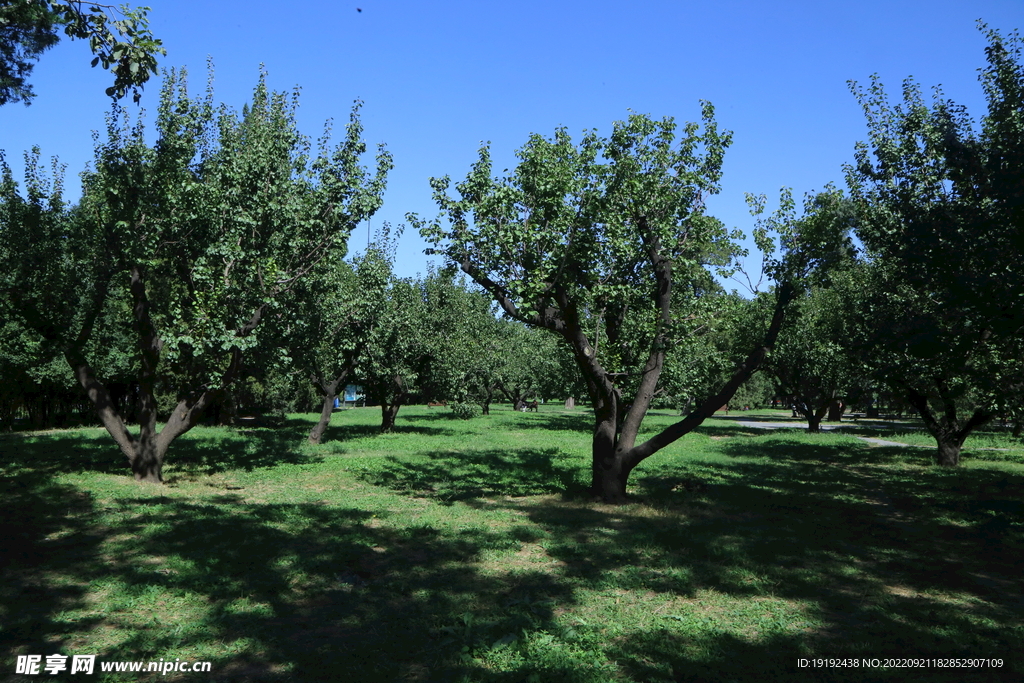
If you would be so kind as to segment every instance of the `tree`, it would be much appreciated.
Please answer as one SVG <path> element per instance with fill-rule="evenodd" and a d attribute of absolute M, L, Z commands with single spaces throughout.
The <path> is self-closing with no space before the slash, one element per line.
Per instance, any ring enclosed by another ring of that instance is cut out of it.
<path fill-rule="evenodd" d="M 244 373 L 245 356 L 260 344 L 259 325 L 268 315 L 289 314 L 280 304 L 282 297 L 343 246 L 352 228 L 378 208 L 391 157 L 381 146 L 374 178 L 358 163 L 365 149 L 356 103 L 343 144 L 330 148 L 328 127 L 312 160 L 309 142 L 295 128 L 296 96 L 268 92 L 262 73 L 251 103 L 239 114 L 212 105 L 212 88 L 201 101 L 188 96 L 184 73 L 172 73 L 162 88 L 155 145 L 145 143 L 141 121 L 131 127 L 118 109 L 109 117 L 106 141 L 97 140 L 95 170 L 84 175 L 83 197 L 74 221 L 67 221 L 58 181 L 50 191 L 28 171 L 28 198 L 21 198 L 5 165 L 0 226 L 0 258 L 3 290 L 27 324 L 61 351 L 138 480 L 161 482 L 163 458 L 171 442 L 196 424 L 205 409 L 219 401 L 228 387 Z M 89 356 L 89 340 L 95 336 L 101 312 L 112 297 L 123 297 L 120 310 L 130 316 L 136 348 L 140 433 L 132 436 Z M 157 431 L 157 387 L 163 367 L 172 369 L 178 401 L 162 430 Z"/>
<path fill-rule="evenodd" d="M 868 120 L 869 142 L 857 144 L 854 164 L 846 167 L 848 183 L 861 213 L 857 234 L 866 246 L 875 295 L 866 312 L 875 325 L 869 341 L 873 346 L 877 375 L 909 400 L 937 442 L 936 464 L 955 467 L 965 438 L 1020 395 L 1024 380 L 1024 276 L 1019 265 L 1024 261 L 1024 68 L 1021 63 L 1021 39 L 1015 31 L 1007 38 L 979 23 L 988 36 L 987 66 L 979 71 L 989 110 L 976 129 L 965 108 L 945 99 L 937 87 L 931 108 L 924 103 L 919 87 L 909 78 L 903 85 L 903 105 L 891 106 L 876 76 L 867 92 L 850 82 Z"/>
<path fill-rule="evenodd" d="M 806 197 L 804 217 L 797 222 L 796 229 L 807 239 L 817 239 L 816 235 L 824 233 L 839 238 L 832 242 L 831 268 L 816 271 L 805 292 L 794 301 L 794 310 L 788 320 L 788 328 L 766 365 L 766 370 L 775 380 L 777 393 L 789 398 L 800 413 L 808 420 L 808 432 L 819 432 L 821 422 L 832 409 L 857 391 L 863 380 L 854 348 L 854 330 L 861 285 L 856 278 L 856 251 L 850 237 L 855 225 L 855 206 L 837 189 L 829 185 L 824 192 Z"/>
<path fill-rule="evenodd" d="M 499 323 L 493 310 L 493 303 L 484 293 L 472 290 L 450 270 L 430 268 L 426 277 L 417 282 L 424 305 L 429 313 L 421 318 L 421 328 L 418 333 L 422 341 L 424 354 L 420 374 L 419 385 L 426 399 L 437 401 L 470 402 L 478 399 L 484 414 L 489 412 L 489 397 L 494 387 L 487 386 L 492 367 L 499 359 L 495 357 L 496 350 L 493 346 Z"/>
<path fill-rule="evenodd" d="M 413 280 L 392 277 L 382 303 L 383 309 L 377 324 L 369 335 L 357 366 L 357 374 L 368 400 L 380 405 L 382 413 L 381 433 L 394 432 L 397 414 L 421 376 L 426 351 L 423 334 L 424 307 L 420 286 Z"/>
<path fill-rule="evenodd" d="M 817 288 L 797 300 L 790 318 L 792 322 L 766 365 L 766 370 L 775 380 L 776 393 L 792 400 L 796 409 L 808 420 L 808 432 L 816 433 L 831 408 L 839 401 L 847 402 L 859 385 L 856 360 L 847 343 L 851 339 L 844 328 L 850 303 L 841 289 Z"/>
<path fill-rule="evenodd" d="M 0 105 L 20 101 L 30 105 L 34 93 L 28 79 L 39 56 L 59 41 L 58 29 L 62 29 L 68 37 L 88 40 L 93 54 L 92 67 L 102 64 L 104 69 L 111 69 L 115 77 L 114 84 L 106 90 L 106 94 L 117 99 L 123 98 L 131 88 L 134 101 L 138 102 L 141 96 L 139 91 L 156 71 L 156 55 L 166 55 L 160 40 L 154 38 L 148 28 L 147 7 L 133 9 L 72 0 L 68 2 L 52 2 L 48 0 L 9 0 L 0 7 Z"/>
<path fill-rule="evenodd" d="M 326 259 L 308 276 L 291 289 L 282 307 L 288 314 L 280 313 L 269 321 L 278 339 L 278 347 L 286 352 L 289 364 L 309 381 L 321 399 L 320 418 L 308 435 L 309 443 L 319 444 L 330 422 L 336 398 L 344 389 L 384 312 L 387 288 L 391 280 L 394 246 L 386 232 L 381 232 L 374 244 L 350 263 L 340 259 L 341 250 L 332 258 Z"/>
<path fill-rule="evenodd" d="M 431 179 L 434 195 L 450 227 L 444 228 L 440 218 L 430 222 L 409 216 L 433 247 L 487 290 L 510 318 L 560 336 L 569 346 L 586 384 L 596 414 L 592 445 L 592 492 L 607 502 L 623 503 L 630 472 L 643 460 L 692 430 L 724 403 L 752 375 L 774 343 L 794 286 L 787 281 L 779 286 L 777 310 L 759 345 L 746 357 L 720 391 L 683 420 L 642 443 L 635 444 L 641 423 L 655 393 L 672 341 L 687 334 L 694 321 L 676 315 L 674 292 L 677 286 L 689 301 L 700 298 L 692 284 L 708 280 L 710 266 L 726 267 L 738 250 L 722 223 L 704 214 L 705 197 L 718 191 L 722 159 L 732 134 L 718 131 L 711 104 L 703 104 L 703 125 L 687 124 L 679 144 L 675 144 L 675 122 L 669 118 L 657 122 L 639 114 L 617 124 L 608 140 L 589 132 L 577 148 L 563 128 L 550 140 L 534 134 L 518 154 L 521 161 L 511 176 L 494 180 L 487 145 L 465 180 L 456 186 L 460 199 L 448 197 L 449 178 Z M 795 266 L 779 263 L 775 271 L 783 276 Z M 758 243 L 767 246 L 767 232 L 758 231 Z M 623 386 L 633 387 L 624 397 Z"/>
<path fill-rule="evenodd" d="M 542 330 L 528 327 L 517 321 L 499 320 L 492 344 L 492 355 L 488 378 L 490 384 L 502 394 L 515 410 L 523 410 L 528 399 L 536 400 L 543 397 L 547 378 L 557 378 L 563 374 L 558 366 L 562 360 L 557 349 L 558 340 Z"/>

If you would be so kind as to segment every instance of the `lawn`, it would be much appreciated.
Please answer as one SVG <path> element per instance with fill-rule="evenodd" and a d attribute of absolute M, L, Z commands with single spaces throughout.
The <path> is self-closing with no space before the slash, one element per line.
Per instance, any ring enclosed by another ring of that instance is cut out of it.
<path fill-rule="evenodd" d="M 0 676 L 11 680 L 436 681 L 578 682 L 633 681 L 1024 681 L 1024 443 L 992 430 L 967 443 L 964 466 L 949 472 L 930 465 L 930 449 L 870 446 L 856 435 L 927 444 L 927 437 L 905 425 L 856 425 L 848 433 L 765 432 L 719 416 L 641 465 L 633 476 L 633 504 L 616 508 L 587 500 L 590 414 L 543 405 L 539 414 L 515 413 L 505 407 L 469 421 L 452 420 L 446 408 L 402 408 L 396 434 L 378 435 L 379 410 L 338 410 L 320 447 L 302 443 L 315 416 L 293 415 L 279 428 L 196 428 L 171 446 L 163 486 L 135 484 L 109 436 L 98 429 L 0 435 Z M 97 661 L 210 661 L 208 673 L 97 673 L 92 676 L 15 675 L 17 655 L 97 654 Z M 928 667 L 797 668 L 798 659 L 924 658 Z M 1002 660 L 996 668 L 938 668 L 935 660 L 953 658 Z M 655 411 L 644 424 L 652 430 L 674 418 Z"/>

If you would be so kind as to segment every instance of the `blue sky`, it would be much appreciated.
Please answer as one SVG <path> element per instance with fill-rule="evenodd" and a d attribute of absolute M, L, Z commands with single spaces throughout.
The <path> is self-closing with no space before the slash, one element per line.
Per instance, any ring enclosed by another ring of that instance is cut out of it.
<path fill-rule="evenodd" d="M 169 51 L 160 67 L 187 66 L 194 93 L 205 87 L 207 55 L 215 62 L 215 98 L 239 109 L 250 97 L 262 62 L 276 91 L 301 86 L 300 129 L 315 140 L 329 117 L 340 131 L 356 98 L 363 99 L 362 119 L 369 149 L 384 141 L 396 159 L 383 208 L 372 221 L 399 224 L 410 210 L 428 218 L 436 214 L 427 178 L 446 174 L 461 180 L 475 159 L 481 141 L 491 141 L 496 170 L 514 165 L 514 152 L 534 132 L 549 135 L 562 125 L 576 138 L 592 127 L 605 134 L 631 110 L 682 122 L 699 119 L 701 98 L 715 104 L 719 126 L 734 131 L 734 144 L 726 154 L 722 193 L 709 202 L 709 212 L 748 234 L 753 224 L 743 198 L 746 191 L 777 198 L 780 186 L 791 186 L 797 196 L 843 180 L 842 164 L 852 158 L 854 143 L 867 137 L 864 117 L 846 82 L 852 78 L 864 84 L 877 72 L 894 100 L 904 78 L 912 75 L 927 93 L 934 84 L 978 118 L 985 109 L 976 71 L 984 64 L 985 37 L 974 25 L 979 17 L 1005 34 L 1024 25 L 1022 0 L 809 2 L 504 2 L 376 0 L 288 3 L 247 0 L 190 1 L 147 0 L 152 31 Z M 92 156 L 91 130 L 102 130 L 109 101 L 102 92 L 113 80 L 108 72 L 91 68 L 87 43 L 65 40 L 41 58 L 32 76 L 37 95 L 33 104 L 0 106 L 0 147 L 19 176 L 22 152 L 35 144 L 67 165 L 68 195 L 77 195 L 77 176 Z M 399 247 L 397 270 L 403 277 L 426 271 L 423 241 L 409 229 Z M 155 112 L 159 84 L 154 81 L 145 91 L 141 106 Z M 352 236 L 353 251 L 366 244 L 365 224 Z"/>

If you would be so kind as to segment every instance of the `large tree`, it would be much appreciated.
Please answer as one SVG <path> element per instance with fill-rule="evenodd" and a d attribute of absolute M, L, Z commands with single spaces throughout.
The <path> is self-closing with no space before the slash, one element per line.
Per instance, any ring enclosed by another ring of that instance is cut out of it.
<path fill-rule="evenodd" d="M 131 89 L 135 102 L 140 100 L 140 90 L 156 70 L 156 55 L 166 54 L 159 39 L 154 38 L 148 28 L 147 7 L 132 9 L 125 5 L 119 7 L 75 0 L 68 2 L 53 2 L 49 0 L 8 0 L 0 4 L 0 105 L 22 101 L 28 106 L 35 94 L 28 80 L 35 63 L 43 52 L 59 42 L 61 30 L 68 37 L 88 40 L 93 55 L 92 67 L 102 64 L 104 69 L 111 69 L 115 77 L 114 84 L 105 90 L 108 95 L 117 99 L 124 97 Z"/>
<path fill-rule="evenodd" d="M 677 288 L 688 302 L 700 297 L 691 283 L 707 279 L 710 266 L 727 266 L 738 249 L 722 223 L 704 213 L 705 199 L 718 191 L 723 156 L 732 134 L 718 131 L 711 104 L 703 104 L 703 125 L 687 124 L 678 143 L 673 119 L 657 121 L 635 114 L 617 124 L 607 140 L 589 132 L 577 147 L 563 128 L 551 140 L 535 134 L 519 152 L 520 163 L 509 177 L 494 179 L 487 145 L 465 180 L 457 185 L 459 199 L 448 196 L 449 178 L 430 179 L 442 216 L 429 223 L 410 215 L 436 249 L 488 291 L 510 318 L 561 336 L 569 346 L 586 383 L 595 414 L 592 448 L 592 493 L 610 503 L 624 502 L 629 473 L 642 461 L 695 428 L 731 397 L 736 388 L 752 375 L 774 343 L 794 286 L 788 282 L 779 285 L 776 312 L 763 336 L 720 390 L 683 420 L 637 445 L 640 424 L 656 392 L 666 357 L 675 339 L 688 333 L 693 321 L 675 307 Z M 759 232 L 759 243 L 767 245 L 767 236 Z"/>
<path fill-rule="evenodd" d="M 1016 31 L 1006 38 L 980 24 L 989 39 L 986 67 L 979 71 L 989 110 L 976 127 L 964 108 L 944 98 L 938 88 L 930 108 L 924 101 L 919 87 L 909 78 L 904 84 L 902 105 L 891 106 L 876 76 L 867 92 L 850 83 L 868 119 L 869 142 L 857 145 L 855 163 L 847 167 L 848 183 L 861 211 L 857 233 L 866 248 L 875 284 L 866 314 L 875 324 L 871 340 L 878 376 L 908 399 L 938 443 L 936 463 L 957 466 L 965 438 L 1020 397 L 1024 372 L 1024 201 L 1024 71 L 1021 40 Z"/>
<path fill-rule="evenodd" d="M 171 74 L 162 88 L 155 144 L 147 144 L 141 122 L 134 125 L 116 111 L 109 119 L 106 140 L 98 136 L 94 170 L 84 176 L 83 199 L 71 221 L 57 185 L 49 190 L 30 177 L 26 197 L 22 197 L 5 166 L 0 205 L 0 259 L 3 290 L 27 324 L 60 349 L 107 429 L 127 459 L 137 480 L 161 481 L 164 456 L 171 442 L 196 424 L 205 409 L 221 400 L 227 387 L 244 373 L 245 356 L 260 343 L 259 326 L 268 315 L 290 313 L 280 305 L 281 297 L 343 246 L 352 228 L 380 207 L 383 180 L 392 163 L 382 146 L 373 178 L 359 163 L 365 150 L 356 105 L 343 142 L 332 148 L 326 131 L 316 152 L 295 127 L 296 96 L 269 92 L 262 74 L 252 101 L 241 113 L 213 105 L 211 88 L 202 100 L 188 96 L 184 74 Z M 140 433 L 130 433 L 89 353 L 89 342 L 99 331 L 100 314 L 112 297 L 119 297 L 132 326 L 137 354 Z M 177 403 L 162 429 L 157 431 L 157 387 L 163 368 L 173 369 Z"/>

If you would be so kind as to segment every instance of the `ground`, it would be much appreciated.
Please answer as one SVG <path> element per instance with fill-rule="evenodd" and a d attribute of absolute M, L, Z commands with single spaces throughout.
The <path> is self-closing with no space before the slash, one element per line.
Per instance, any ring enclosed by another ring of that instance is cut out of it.
<path fill-rule="evenodd" d="M 27 682 L 38 678 L 13 674 L 18 655 L 97 654 L 97 661 L 211 661 L 211 674 L 99 673 L 95 680 L 352 681 L 835 681 L 1012 681 L 1024 677 L 1024 590 L 1018 566 L 1024 540 L 1024 443 L 992 430 L 967 443 L 962 469 L 933 468 L 928 448 L 873 446 L 857 436 L 928 445 L 912 422 L 851 426 L 852 434 L 760 430 L 723 415 L 642 464 L 633 477 L 634 504 L 618 507 L 591 503 L 586 495 L 590 415 L 542 405 L 540 414 L 513 412 L 506 406 L 474 420 L 452 420 L 444 409 L 403 409 L 396 434 L 377 435 L 375 408 L 337 411 L 321 447 L 302 443 L 313 416 L 293 416 L 279 429 L 198 428 L 171 447 L 163 487 L 132 482 L 110 439 L 99 429 L 0 436 L 0 630 L 0 675 Z M 866 658 L 924 658 L 924 668 L 799 668 L 798 660 L 820 657 L 862 662 Z M 752 414 L 758 421 L 789 422 L 788 412 Z M 674 419 L 668 412 L 648 417 L 649 430 Z M 962 668 L 938 667 L 952 657 Z"/>

